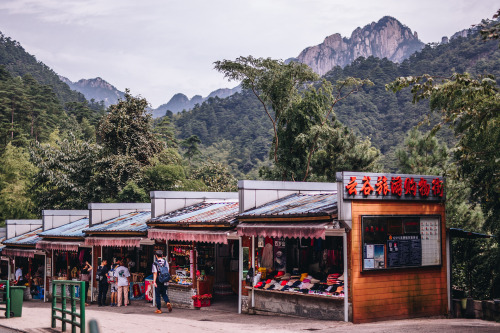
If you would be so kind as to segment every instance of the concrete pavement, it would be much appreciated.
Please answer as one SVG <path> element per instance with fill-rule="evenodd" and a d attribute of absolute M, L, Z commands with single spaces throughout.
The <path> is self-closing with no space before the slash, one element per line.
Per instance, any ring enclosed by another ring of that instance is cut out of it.
<path fill-rule="evenodd" d="M 277 332 L 305 332 L 309 331 L 328 332 L 438 332 L 452 332 L 456 333 L 469 332 L 500 332 L 500 323 L 478 320 L 431 318 L 381 322 L 369 324 L 353 325 L 352 323 L 324 321 L 290 317 L 251 315 L 239 315 L 235 313 L 205 309 L 200 310 L 182 309 L 174 309 L 172 313 L 155 314 L 153 306 L 143 301 L 136 301 L 129 307 L 98 307 L 94 305 L 87 307 L 86 312 L 87 320 L 96 319 L 101 333 L 121 332 L 125 333 L 154 332 L 245 332 L 264 332 L 268 333 Z M 24 302 L 23 317 L 8 319 L 1 317 L 0 322 L 1 326 L 32 333 L 37 332 L 53 332 L 50 328 L 50 304 L 33 301 Z M 62 328 L 58 322 L 58 331 Z"/>

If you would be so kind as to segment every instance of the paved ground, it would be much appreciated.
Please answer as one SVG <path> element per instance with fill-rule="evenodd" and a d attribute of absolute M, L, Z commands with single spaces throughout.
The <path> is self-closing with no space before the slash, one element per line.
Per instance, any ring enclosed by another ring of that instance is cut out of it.
<path fill-rule="evenodd" d="M 349 323 L 312 320 L 300 318 L 272 316 L 250 315 L 240 315 L 226 311 L 204 310 L 175 309 L 172 313 L 155 314 L 150 304 L 146 304 L 141 301 L 136 301 L 131 306 L 118 308 L 90 306 L 86 309 L 87 320 L 96 319 L 101 333 L 128 332 L 134 333 L 147 332 L 231 332 L 264 332 L 268 333 L 277 332 L 382 332 L 428 332 L 432 333 L 451 332 L 455 333 L 470 332 L 500 332 L 500 323 L 478 320 L 436 318 L 381 322 L 377 323 L 356 325 Z M 16 332 L 20 331 L 33 333 L 38 332 L 54 332 L 50 327 L 50 304 L 32 301 L 24 303 L 23 317 L 7 319 L 0 316 L 0 332 Z M 70 333 L 70 326 L 66 329 Z"/>

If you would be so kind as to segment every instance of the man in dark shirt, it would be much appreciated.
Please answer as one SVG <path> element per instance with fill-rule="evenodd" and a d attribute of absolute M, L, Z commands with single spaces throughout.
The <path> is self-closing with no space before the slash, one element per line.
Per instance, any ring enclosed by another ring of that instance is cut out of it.
<path fill-rule="evenodd" d="M 108 283 L 107 274 L 109 270 L 107 266 L 107 260 L 103 259 L 100 266 L 98 267 L 97 272 L 96 278 L 98 282 L 99 286 L 98 301 L 98 305 L 99 307 L 104 306 L 106 306 L 106 297 L 108 289 Z"/>

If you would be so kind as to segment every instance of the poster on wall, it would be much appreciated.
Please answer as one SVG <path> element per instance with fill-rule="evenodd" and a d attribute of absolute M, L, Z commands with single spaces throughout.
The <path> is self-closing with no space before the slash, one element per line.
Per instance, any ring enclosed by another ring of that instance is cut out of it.
<path fill-rule="evenodd" d="M 276 271 L 285 271 L 286 269 L 286 254 L 285 250 L 286 246 L 286 243 L 284 238 L 275 238 L 274 241 L 274 266 Z"/>
<path fill-rule="evenodd" d="M 46 276 L 51 277 L 52 275 L 52 262 L 51 258 L 46 258 Z"/>
<path fill-rule="evenodd" d="M 382 244 L 378 244 L 374 245 L 374 268 L 378 269 L 382 269 L 385 268 L 385 246 Z"/>
<path fill-rule="evenodd" d="M 387 242 L 388 251 L 387 256 L 387 267 L 421 266 L 422 262 L 422 249 L 420 235 L 396 235 L 394 236 L 390 236 L 390 238 Z"/>

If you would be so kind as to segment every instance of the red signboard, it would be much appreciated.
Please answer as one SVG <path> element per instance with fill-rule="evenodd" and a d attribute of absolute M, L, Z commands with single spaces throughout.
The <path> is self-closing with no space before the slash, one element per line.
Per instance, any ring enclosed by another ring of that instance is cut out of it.
<path fill-rule="evenodd" d="M 439 176 L 419 175 L 389 174 L 363 173 L 361 172 L 342 172 L 337 174 L 337 181 L 342 181 L 343 194 L 343 198 L 348 200 L 357 199 L 386 200 L 411 200 L 440 201 L 444 200 L 444 178 Z"/>

